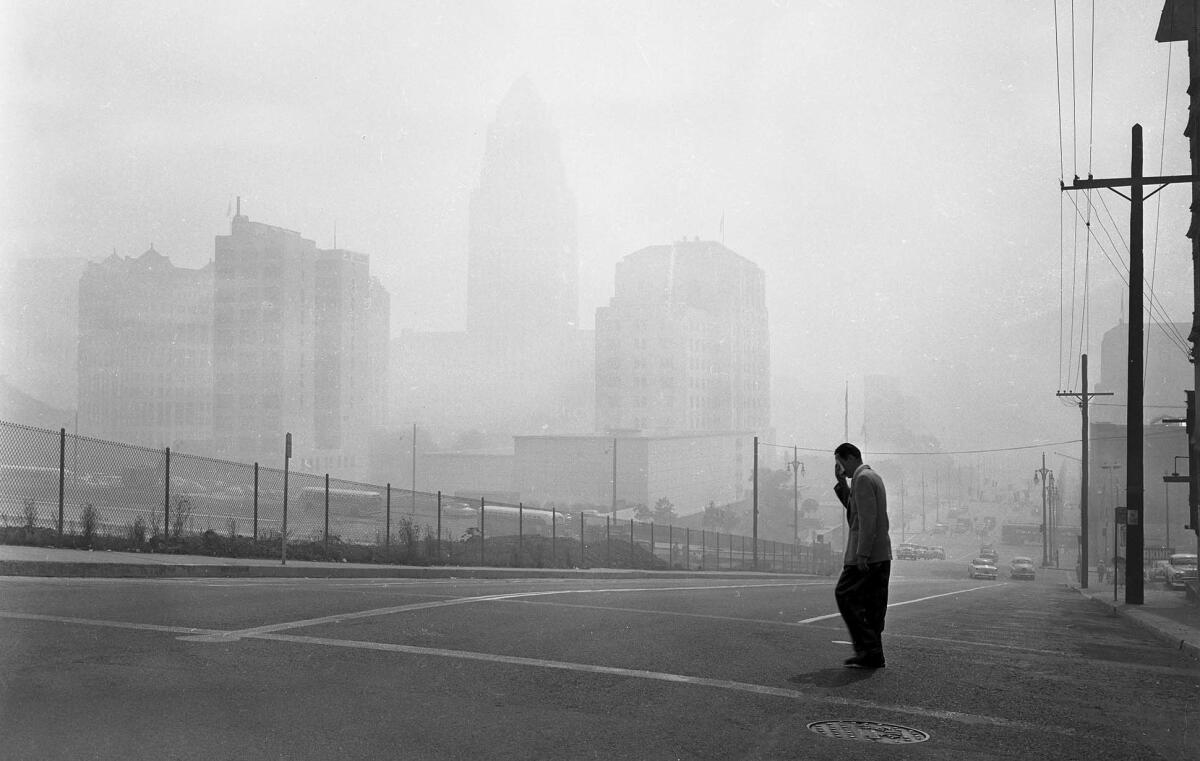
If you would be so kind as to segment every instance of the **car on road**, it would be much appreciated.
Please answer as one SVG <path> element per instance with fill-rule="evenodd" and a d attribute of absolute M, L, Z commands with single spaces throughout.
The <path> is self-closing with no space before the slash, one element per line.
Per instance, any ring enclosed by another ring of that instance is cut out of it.
<path fill-rule="evenodd" d="M 1144 579 L 1147 581 L 1165 581 L 1166 577 L 1166 569 L 1170 562 L 1168 559 L 1155 560 L 1146 570 Z"/>
<path fill-rule="evenodd" d="M 945 560 L 946 556 L 945 549 L 940 546 L 934 546 L 929 548 L 928 554 L 929 558 Z"/>
<path fill-rule="evenodd" d="M 986 544 L 981 547 L 978 557 L 989 559 L 994 564 L 998 563 L 999 558 L 998 553 L 992 544 Z"/>
<path fill-rule="evenodd" d="M 1034 564 L 1031 558 L 1025 557 L 1014 557 L 1010 563 L 1010 578 L 1015 579 L 1023 579 L 1034 580 L 1036 573 Z"/>
<path fill-rule="evenodd" d="M 936 523 L 931 533 L 936 535 L 941 534 L 946 534 L 948 529 L 948 525 L 941 523 Z"/>
<path fill-rule="evenodd" d="M 1198 577 L 1197 554 L 1191 553 L 1174 553 L 1168 559 L 1168 563 L 1165 569 L 1165 581 L 1167 586 L 1173 588 L 1183 588 L 1186 581 L 1195 581 Z"/>
<path fill-rule="evenodd" d="M 986 578 L 994 580 L 997 578 L 997 568 L 989 558 L 979 557 L 970 561 L 968 568 L 969 574 L 969 578 L 973 579 L 980 578 Z"/>

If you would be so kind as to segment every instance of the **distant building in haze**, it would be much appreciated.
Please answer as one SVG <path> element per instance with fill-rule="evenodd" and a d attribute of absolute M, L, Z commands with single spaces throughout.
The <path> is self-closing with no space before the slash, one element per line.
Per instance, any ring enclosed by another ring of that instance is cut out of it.
<path fill-rule="evenodd" d="M 645 248 L 627 256 L 617 264 L 615 292 L 609 305 L 596 310 L 596 422 L 598 430 L 633 430 L 656 434 L 714 431 L 766 431 L 770 426 L 770 358 L 764 270 L 717 242 L 693 240 Z"/>
<path fill-rule="evenodd" d="M 1144 422 L 1150 423 L 1164 417 L 1184 417 L 1186 405 L 1184 391 L 1194 385 L 1193 371 L 1186 352 L 1186 340 L 1191 328 L 1190 323 L 1151 323 L 1144 326 L 1146 342 L 1144 349 Z M 1092 390 L 1114 393 L 1112 397 L 1098 398 L 1091 402 L 1089 416 L 1092 422 L 1125 425 L 1128 393 L 1128 325 L 1122 322 L 1104 333 L 1101 343 L 1099 377 Z"/>
<path fill-rule="evenodd" d="M 566 183 L 558 139 L 542 101 L 527 78 L 522 78 L 506 93 L 488 130 L 479 184 L 471 194 L 469 218 L 467 324 L 465 331 L 434 332 L 406 331 L 396 339 L 392 357 L 393 417 L 398 421 L 412 421 L 444 437 L 480 434 L 490 447 L 510 447 L 512 435 L 520 433 L 580 433 L 591 430 L 593 418 L 593 333 L 577 329 L 579 293 L 575 203 Z"/>
<path fill-rule="evenodd" d="M 213 377 L 212 373 L 213 271 L 211 264 L 198 270 L 177 267 L 152 247 L 136 258 L 121 258 L 114 254 L 101 262 L 89 264 L 80 281 L 78 294 L 78 390 L 79 429 L 82 434 L 151 447 L 177 446 L 180 442 L 207 441 L 211 435 Z"/>
<path fill-rule="evenodd" d="M 72 411 L 76 407 L 78 392 L 77 354 L 79 343 L 78 297 L 80 279 L 88 264 L 84 258 L 29 258 L 15 261 L 4 266 L 0 273 L 0 372 L 7 377 L 9 384 L 30 397 L 53 408 Z"/>
<path fill-rule="evenodd" d="M 371 355 L 371 348 L 387 347 L 388 300 L 382 286 L 370 277 L 368 256 L 344 250 L 321 250 L 297 232 L 248 220 L 240 211 L 232 220 L 230 235 L 216 237 L 214 297 L 214 443 L 223 456 L 241 460 L 279 458 L 285 431 L 293 433 L 295 467 L 312 472 L 333 472 L 349 478 L 361 477 L 367 466 L 367 432 L 383 409 L 379 376 L 387 365 L 386 353 Z"/>
<path fill-rule="evenodd" d="M 471 194 L 468 264 L 468 308 L 467 329 L 471 334 L 496 336 L 514 341 L 578 327 L 579 261 L 576 240 L 576 207 L 567 185 L 557 137 L 541 100 L 528 78 L 523 77 L 512 86 L 488 129 L 479 186 Z"/>

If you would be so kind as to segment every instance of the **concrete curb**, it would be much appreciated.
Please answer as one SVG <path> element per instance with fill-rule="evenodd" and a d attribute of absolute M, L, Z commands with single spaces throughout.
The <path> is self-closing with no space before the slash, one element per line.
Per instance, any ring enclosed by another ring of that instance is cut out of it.
<path fill-rule="evenodd" d="M 1200 660 L 1200 633 L 1191 627 L 1180 624 L 1145 610 L 1109 600 L 1090 594 L 1084 590 L 1074 587 L 1084 597 L 1110 610 L 1113 615 L 1126 619 L 1154 636 L 1160 641 L 1186 654 L 1193 659 Z"/>
<path fill-rule="evenodd" d="M 418 578 L 493 579 L 584 578 L 588 579 L 685 578 L 771 579 L 790 580 L 827 578 L 802 574 L 781 574 L 746 572 L 658 571 L 607 569 L 535 569 L 438 566 L 434 567 L 404 566 L 308 565 L 301 561 L 291 565 L 240 565 L 224 564 L 77 562 L 26 560 L 0 560 L 0 576 L 95 578 L 176 578 L 201 577 L 224 578 Z"/>

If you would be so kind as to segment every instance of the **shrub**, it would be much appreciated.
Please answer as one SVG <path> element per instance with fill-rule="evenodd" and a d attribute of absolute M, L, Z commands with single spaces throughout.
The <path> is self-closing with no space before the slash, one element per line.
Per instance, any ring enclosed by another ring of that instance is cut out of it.
<path fill-rule="evenodd" d="M 82 511 L 80 522 L 80 532 L 84 543 L 90 545 L 93 541 L 95 537 L 97 524 L 97 511 L 91 503 L 86 503 Z"/>
<path fill-rule="evenodd" d="M 142 516 L 138 516 L 130 526 L 127 531 L 127 537 L 129 541 L 135 548 L 139 548 L 146 543 L 147 533 L 147 525 L 145 520 Z"/>

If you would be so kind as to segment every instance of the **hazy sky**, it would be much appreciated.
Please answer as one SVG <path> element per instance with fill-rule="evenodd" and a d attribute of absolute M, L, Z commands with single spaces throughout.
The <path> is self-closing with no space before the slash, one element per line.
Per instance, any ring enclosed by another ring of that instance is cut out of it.
<path fill-rule="evenodd" d="M 1074 227 L 1069 216 L 1060 246 L 1060 169 L 1111 177 L 1129 173 L 1129 127 L 1145 125 L 1146 174 L 1158 174 L 1166 101 L 1165 173 L 1186 173 L 1186 47 L 1153 42 L 1162 1 L 1097 3 L 1093 49 L 1090 2 L 1060 2 L 1057 75 L 1054 3 L 983 0 L 703 2 L 16 2 L 0 0 L 3 178 L 0 212 L 2 256 L 139 254 L 151 244 L 178 264 L 198 267 L 213 257 L 213 237 L 227 232 L 229 204 L 239 194 L 251 219 L 298 230 L 319 243 L 364 251 L 393 295 L 394 328 L 459 329 L 465 322 L 467 201 L 478 179 L 486 129 L 509 86 L 524 73 L 535 83 L 560 134 L 568 181 L 578 201 L 582 324 L 611 296 L 614 262 L 644 246 L 690 237 L 716 238 L 724 215 L 726 245 L 762 266 L 767 275 L 778 437 L 822 446 L 841 433 L 843 384 L 875 372 L 899 374 L 929 413 L 931 431 L 953 447 L 1007 446 L 1076 436 L 1078 415 L 1052 398 L 1060 378 L 1060 257 L 1066 256 L 1068 312 Z M 1173 320 L 1190 321 L 1192 292 L 1185 188 L 1164 190 L 1155 284 Z M 1101 332 L 1116 323 L 1122 287 L 1113 267 L 1092 249 L 1093 355 Z M 1128 206 L 1110 192 L 1108 208 L 1126 237 Z M 1147 273 L 1154 245 L 1157 205 L 1147 206 Z M 1075 5 L 1075 66 L 1071 59 L 1071 5 Z M 1022 425 L 1003 426 L 1015 408 L 1023 409 Z"/>

